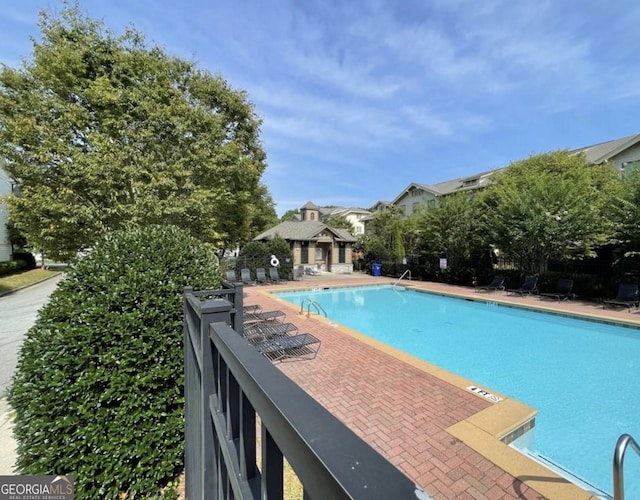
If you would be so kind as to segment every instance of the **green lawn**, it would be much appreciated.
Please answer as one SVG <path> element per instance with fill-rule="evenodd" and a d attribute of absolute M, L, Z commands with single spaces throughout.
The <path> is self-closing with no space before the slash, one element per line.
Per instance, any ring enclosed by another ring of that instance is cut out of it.
<path fill-rule="evenodd" d="M 60 273 L 60 270 L 51 270 L 35 269 L 17 273 L 7 276 L 0 277 L 0 294 L 2 294 L 13 291 L 22 287 L 30 285 L 41 281 Z"/>

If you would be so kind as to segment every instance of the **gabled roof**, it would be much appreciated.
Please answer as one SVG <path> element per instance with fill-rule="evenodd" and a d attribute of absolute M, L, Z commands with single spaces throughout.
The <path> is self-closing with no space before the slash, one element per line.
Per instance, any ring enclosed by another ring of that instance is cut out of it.
<path fill-rule="evenodd" d="M 436 184 L 431 187 L 441 195 L 445 195 L 460 191 L 465 191 L 478 189 L 486 187 L 488 185 L 490 176 L 500 169 L 496 169 L 484 172 Z"/>
<path fill-rule="evenodd" d="M 411 183 L 402 191 L 400 193 L 397 197 L 392 200 L 391 204 L 394 205 L 403 197 L 411 191 L 415 189 L 419 189 L 434 194 L 434 196 L 439 196 L 437 195 L 441 194 L 434 190 L 434 187 L 424 184 L 415 183 Z"/>
<path fill-rule="evenodd" d="M 600 164 L 607 161 L 621 152 L 631 147 L 640 142 L 640 134 L 636 134 L 622 138 L 584 147 L 569 151 L 570 154 L 584 153 L 589 162 L 595 164 Z"/>
<path fill-rule="evenodd" d="M 330 209 L 329 216 L 338 215 L 361 214 L 365 215 L 370 214 L 370 211 L 365 209 L 354 207 L 334 207 Z"/>
<path fill-rule="evenodd" d="M 392 205 L 392 203 L 388 201 L 385 201 L 379 200 L 371 207 L 370 212 L 373 212 L 378 211 L 381 209 L 385 209 Z"/>
<path fill-rule="evenodd" d="M 486 187 L 488 185 L 490 176 L 497 171 L 502 169 L 494 169 L 496 170 L 486 171 L 481 173 L 463 177 L 460 178 L 431 185 L 412 183 L 399 194 L 390 204 L 395 204 L 404 196 L 413 189 L 420 189 L 436 196 L 442 196 L 455 193 L 456 192 L 474 190 Z"/>
<path fill-rule="evenodd" d="M 333 234 L 336 241 L 349 242 L 355 242 L 358 240 L 345 229 L 332 228 L 321 222 L 317 221 L 285 221 L 256 236 L 253 240 L 271 240 L 277 235 L 288 241 L 316 241 L 320 238 L 319 234 L 327 230 Z"/>

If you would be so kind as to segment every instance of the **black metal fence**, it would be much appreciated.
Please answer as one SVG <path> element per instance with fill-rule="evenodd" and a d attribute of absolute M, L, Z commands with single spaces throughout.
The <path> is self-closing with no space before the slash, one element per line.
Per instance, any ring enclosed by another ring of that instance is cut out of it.
<path fill-rule="evenodd" d="M 283 499 L 283 458 L 287 459 L 304 487 L 304 499 L 365 499 L 428 498 L 419 488 L 377 452 L 358 437 L 261 355 L 240 335 L 242 316 L 242 286 L 229 290 L 202 291 L 184 290 L 184 306 L 186 481 L 186 495 L 188 499 Z M 261 423 L 261 439 L 257 441 L 257 416 Z"/>

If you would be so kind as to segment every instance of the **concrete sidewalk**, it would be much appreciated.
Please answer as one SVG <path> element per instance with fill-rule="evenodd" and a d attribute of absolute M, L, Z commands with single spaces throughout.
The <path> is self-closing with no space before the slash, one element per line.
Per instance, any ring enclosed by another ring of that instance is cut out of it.
<path fill-rule="evenodd" d="M 3 450 L 0 454 L 0 475 L 15 475 L 14 466 L 17 455 L 17 445 L 12 432 L 13 423 L 12 411 L 8 404 L 6 398 L 2 397 L 0 400 L 0 450 Z"/>

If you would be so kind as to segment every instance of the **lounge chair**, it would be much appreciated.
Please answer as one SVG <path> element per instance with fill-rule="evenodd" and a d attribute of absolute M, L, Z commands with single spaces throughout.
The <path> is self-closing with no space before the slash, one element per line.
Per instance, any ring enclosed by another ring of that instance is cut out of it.
<path fill-rule="evenodd" d="M 257 322 L 245 326 L 243 330 L 243 335 L 249 343 L 255 344 L 261 342 L 274 338 L 298 334 L 298 327 L 291 323 L 265 322 Z"/>
<path fill-rule="evenodd" d="M 253 281 L 250 274 L 250 270 L 248 268 L 245 268 L 241 269 L 241 279 L 243 284 L 249 285 L 253 284 Z"/>
<path fill-rule="evenodd" d="M 314 359 L 320 347 L 321 341 L 309 333 L 274 338 L 255 344 L 256 349 L 264 356 L 272 361 L 281 361 L 292 358 L 301 359 Z"/>
<path fill-rule="evenodd" d="M 567 278 L 562 278 L 558 280 L 555 292 L 548 292 L 539 294 L 540 299 L 546 298 L 555 300 L 560 301 L 567 300 L 573 296 L 572 291 L 573 283 L 573 279 Z"/>
<path fill-rule="evenodd" d="M 275 267 L 270 267 L 269 271 L 270 273 L 270 277 L 271 281 L 275 283 L 279 283 L 283 280 L 279 277 L 278 269 Z"/>
<path fill-rule="evenodd" d="M 245 313 L 243 316 L 243 323 L 246 327 L 249 323 L 266 322 L 273 322 L 277 321 L 282 322 L 286 316 L 284 312 L 279 310 L 272 311 L 259 312 Z"/>
<path fill-rule="evenodd" d="M 638 307 L 638 285 L 629 283 L 620 283 L 618 289 L 616 298 L 612 300 L 603 300 L 603 309 L 608 306 L 617 307 L 627 307 L 630 313 L 632 306 Z"/>
<path fill-rule="evenodd" d="M 237 284 L 242 283 L 242 281 L 237 279 L 235 272 L 235 270 L 227 270 L 225 274 L 226 281 L 234 285 Z"/>
<path fill-rule="evenodd" d="M 490 292 L 498 290 L 503 290 L 505 289 L 504 285 L 505 277 L 501 275 L 496 275 L 490 284 L 485 286 L 479 286 L 475 287 L 475 291 L 478 292 L 483 291 Z"/>
<path fill-rule="evenodd" d="M 244 305 L 243 308 L 243 314 L 249 314 L 258 313 L 262 312 L 262 308 L 260 305 L 256 304 L 253 304 L 249 305 Z"/>
<path fill-rule="evenodd" d="M 266 273 L 264 268 L 257 268 L 256 271 L 256 279 L 259 284 L 267 284 L 269 280 L 266 276 Z"/>
<path fill-rule="evenodd" d="M 293 279 L 296 280 L 303 280 L 304 274 L 304 266 L 300 265 L 298 267 L 293 269 Z"/>
<path fill-rule="evenodd" d="M 506 289 L 507 294 L 511 294 L 528 295 L 535 293 L 538 291 L 537 285 L 538 279 L 536 276 L 527 276 L 524 281 L 521 287 L 517 289 Z"/>

